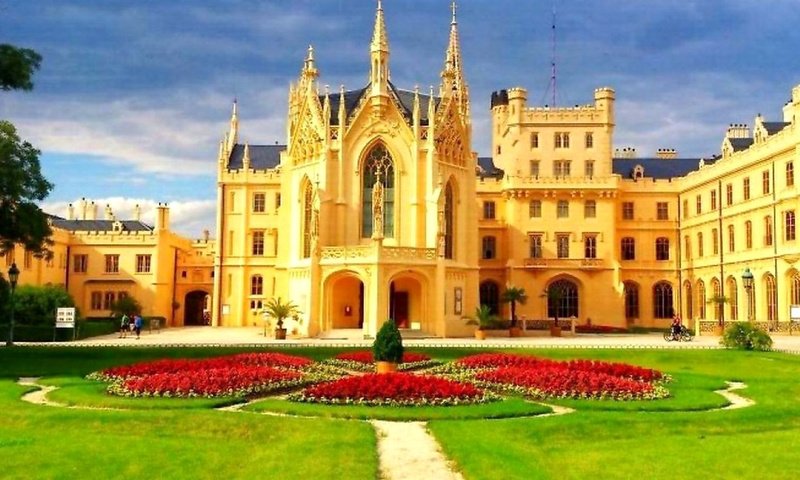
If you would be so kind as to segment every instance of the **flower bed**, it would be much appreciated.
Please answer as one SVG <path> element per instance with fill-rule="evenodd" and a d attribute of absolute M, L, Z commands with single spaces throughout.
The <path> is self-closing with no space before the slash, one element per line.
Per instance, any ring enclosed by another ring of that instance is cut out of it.
<path fill-rule="evenodd" d="M 370 374 L 345 378 L 340 380 L 309 386 L 299 393 L 290 395 L 289 399 L 294 401 L 316 403 L 404 406 L 427 405 L 459 405 L 488 402 L 497 399 L 495 395 L 484 391 L 469 383 L 457 382 L 437 377 L 397 372 L 386 374 Z"/>
<path fill-rule="evenodd" d="M 176 373 L 185 373 L 197 371 L 204 371 L 214 369 L 223 369 L 241 366 L 266 366 L 284 369 L 296 370 L 306 368 L 314 364 L 311 360 L 303 357 L 274 353 L 245 353 L 233 355 L 200 359 L 166 359 L 123 366 L 113 367 L 89 374 L 87 378 L 94 380 L 109 381 L 160 374 Z"/>
<path fill-rule="evenodd" d="M 206 370 L 192 370 L 179 372 L 159 373 L 143 376 L 121 378 L 110 385 L 108 391 L 116 395 L 138 397 L 209 397 L 242 396 L 284 389 L 301 385 L 304 381 L 302 372 L 265 366 L 240 365 Z"/>
<path fill-rule="evenodd" d="M 326 363 L 348 370 L 362 372 L 375 372 L 375 362 L 373 352 L 364 350 L 364 351 L 347 352 L 336 355 L 333 359 L 327 360 Z M 405 371 L 431 367 L 439 364 L 439 362 L 433 360 L 427 355 L 419 353 L 409 352 L 403 352 L 403 362 L 398 365 L 398 369 Z"/>

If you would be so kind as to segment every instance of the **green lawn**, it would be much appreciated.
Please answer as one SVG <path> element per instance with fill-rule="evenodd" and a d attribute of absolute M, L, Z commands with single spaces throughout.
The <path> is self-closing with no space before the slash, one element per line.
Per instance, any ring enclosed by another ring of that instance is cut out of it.
<path fill-rule="evenodd" d="M 659 369 L 675 377 L 669 387 L 674 396 L 665 400 L 632 402 L 550 401 L 577 409 L 574 414 L 544 418 L 473 419 L 479 417 L 513 417 L 541 412 L 542 407 L 514 398 L 488 405 L 425 409 L 319 406 L 270 399 L 248 407 L 252 412 L 219 412 L 211 409 L 239 399 L 192 400 L 115 398 L 104 395 L 103 384 L 82 379 L 85 374 L 103 367 L 165 357 L 199 357 L 238 352 L 242 349 L 160 348 L 16 348 L 0 350 L 0 456 L 3 460 L 2 478 L 175 478 L 374 479 L 377 474 L 376 438 L 368 423 L 335 417 L 360 418 L 370 414 L 387 419 L 429 418 L 429 428 L 467 479 L 605 478 L 770 478 L 796 478 L 800 454 L 800 357 L 781 354 L 726 351 L 620 350 L 535 350 L 526 352 L 554 358 L 591 358 L 626 362 Z M 19 376 L 43 376 L 42 383 L 60 386 L 49 398 L 65 404 L 126 409 L 100 411 L 37 406 L 20 401 L 20 396 L 30 388 L 15 384 Z M 755 407 L 728 411 L 704 411 L 727 403 L 712 391 L 723 387 L 725 380 L 743 380 L 749 387 L 738 392 L 757 401 Z M 321 359 L 331 357 L 339 349 L 289 349 L 280 351 Z M 476 350 L 437 349 L 426 352 L 441 360 L 457 358 Z M 295 418 L 258 415 L 260 409 L 320 417 Z"/>

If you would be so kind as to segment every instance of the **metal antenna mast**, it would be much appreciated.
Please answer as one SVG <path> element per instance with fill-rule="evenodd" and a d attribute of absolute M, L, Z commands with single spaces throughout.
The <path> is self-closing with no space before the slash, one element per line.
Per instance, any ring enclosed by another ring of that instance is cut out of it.
<path fill-rule="evenodd" d="M 552 105 L 552 107 L 556 107 L 557 91 L 557 74 L 556 39 L 557 41 L 556 32 L 556 8 L 555 3 L 553 3 L 552 16 L 552 45 L 551 68 Z"/>

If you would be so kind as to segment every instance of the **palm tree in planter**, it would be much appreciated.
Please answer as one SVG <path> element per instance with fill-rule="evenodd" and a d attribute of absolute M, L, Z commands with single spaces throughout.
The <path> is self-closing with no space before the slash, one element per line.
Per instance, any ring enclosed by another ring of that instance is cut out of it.
<path fill-rule="evenodd" d="M 510 304 L 511 313 L 510 334 L 511 337 L 517 337 L 521 336 L 521 330 L 517 325 L 516 307 L 517 303 L 524 305 L 528 299 L 524 288 L 510 286 L 502 293 L 501 300 L 504 302 Z"/>
<path fill-rule="evenodd" d="M 487 305 L 483 304 L 476 308 L 475 313 L 472 317 L 468 317 L 467 325 L 476 325 L 479 327 L 475 332 L 475 338 L 483 341 L 486 337 L 486 330 L 491 328 L 497 322 L 497 317 L 492 313 L 491 308 Z"/>
<path fill-rule="evenodd" d="M 290 301 L 283 302 L 280 297 L 273 297 L 266 302 L 263 311 L 264 316 L 274 318 L 276 322 L 275 335 L 276 339 L 284 340 L 286 337 L 286 330 L 283 326 L 283 321 L 291 317 L 297 316 L 301 313 L 297 305 Z"/>
<path fill-rule="evenodd" d="M 402 342 L 402 337 L 393 319 L 388 319 L 382 326 L 377 334 L 373 344 L 373 353 L 374 359 L 377 363 L 376 367 L 377 373 L 389 373 L 397 370 L 397 364 L 402 363 L 404 348 Z"/>
<path fill-rule="evenodd" d="M 566 293 L 563 287 L 555 284 L 552 284 L 544 290 L 541 296 L 547 298 L 547 305 L 554 305 L 553 311 L 554 315 L 554 322 L 550 329 L 551 336 L 556 337 L 561 337 L 561 329 L 558 322 L 559 320 L 558 316 L 559 310 L 566 295 Z"/>
<path fill-rule="evenodd" d="M 728 303 L 728 298 L 722 295 L 715 294 L 709 298 L 706 303 L 714 305 L 716 320 L 717 318 L 717 324 L 714 331 L 715 335 L 722 336 L 724 332 L 725 328 L 725 324 L 723 314 L 724 304 Z"/>

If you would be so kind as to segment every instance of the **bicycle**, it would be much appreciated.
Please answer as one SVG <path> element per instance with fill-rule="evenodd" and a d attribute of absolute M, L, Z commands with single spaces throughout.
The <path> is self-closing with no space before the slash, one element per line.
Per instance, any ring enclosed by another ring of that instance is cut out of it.
<path fill-rule="evenodd" d="M 681 325 L 680 333 L 674 334 L 671 327 L 664 332 L 664 340 L 668 342 L 673 341 L 682 341 L 687 342 L 692 341 L 694 337 L 694 333 L 689 329 L 685 326 Z"/>

